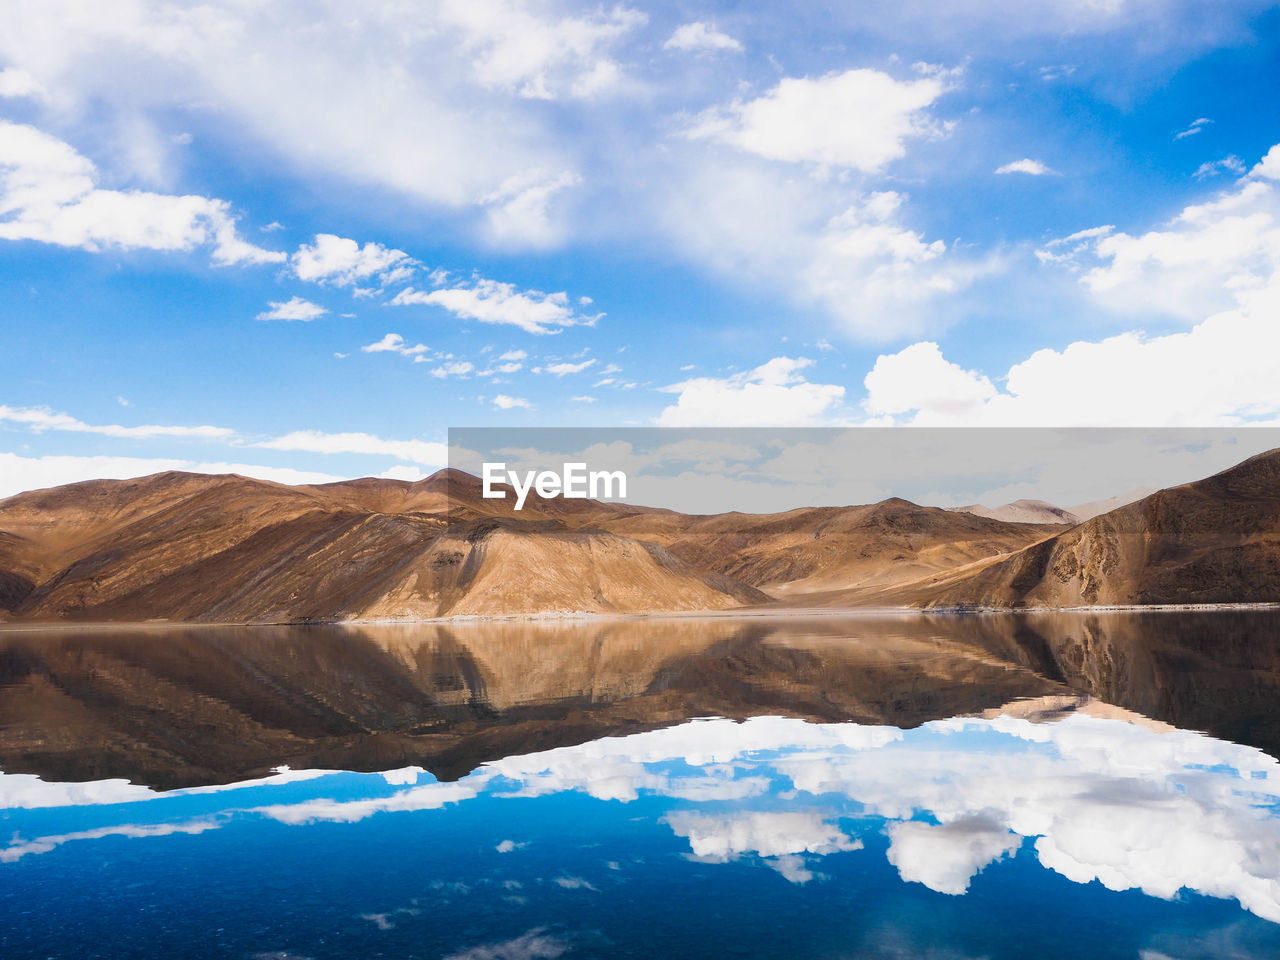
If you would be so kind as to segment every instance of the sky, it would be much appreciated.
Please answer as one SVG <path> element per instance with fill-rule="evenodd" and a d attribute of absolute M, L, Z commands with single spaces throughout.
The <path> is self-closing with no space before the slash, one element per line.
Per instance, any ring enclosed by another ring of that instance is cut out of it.
<path fill-rule="evenodd" d="M 8 0 L 0 19 L 0 495 L 81 479 L 180 469 L 231 471 L 296 483 L 376 474 L 413 480 L 445 464 L 447 428 L 462 426 L 1236 426 L 1280 420 L 1280 12 L 1273 3 L 1117 0 L 732 4 L 585 4 L 507 0 L 167 3 L 160 0 Z"/>

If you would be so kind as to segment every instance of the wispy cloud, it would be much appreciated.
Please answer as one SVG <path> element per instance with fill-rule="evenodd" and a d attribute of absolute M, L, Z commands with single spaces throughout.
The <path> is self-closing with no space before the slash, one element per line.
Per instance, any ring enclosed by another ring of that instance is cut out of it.
<path fill-rule="evenodd" d="M 401 306 L 419 304 L 439 307 L 461 318 L 485 323 L 513 325 L 531 334 L 555 334 L 567 327 L 582 325 L 593 326 L 601 315 L 583 315 L 574 310 L 565 291 L 548 294 L 534 290 L 518 290 L 514 284 L 478 278 L 471 283 L 428 291 L 422 291 L 409 287 L 397 294 L 390 303 Z"/>

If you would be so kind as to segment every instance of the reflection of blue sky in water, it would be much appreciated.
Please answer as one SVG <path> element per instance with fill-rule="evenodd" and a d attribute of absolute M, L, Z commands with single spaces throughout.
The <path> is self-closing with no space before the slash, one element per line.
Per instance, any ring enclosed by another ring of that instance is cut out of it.
<path fill-rule="evenodd" d="M 75 895 L 92 888 L 139 932 L 166 910 L 173 937 L 186 924 L 223 926 L 224 936 L 207 955 L 366 956 L 376 946 L 392 956 L 542 957 L 660 952 L 652 938 L 675 935 L 695 915 L 703 931 L 683 943 L 687 955 L 718 955 L 739 937 L 748 953 L 783 956 L 855 948 L 863 955 L 1019 956 L 1016 939 L 1045 939 L 1042 956 L 1194 956 L 1187 944 L 1216 935 L 1241 956 L 1268 956 L 1280 946 L 1280 763 L 1253 748 L 1113 719 L 1076 715 L 1051 724 L 1009 718 L 941 720 L 914 730 L 769 718 L 704 721 L 489 763 L 457 783 L 440 783 L 416 768 L 373 774 L 290 772 L 258 782 L 161 794 L 116 780 L 84 785 L 49 784 L 25 775 L 1 775 L 0 885 L 10 918 L 39 905 L 42 933 L 0 922 L 0 939 L 23 957 L 86 937 L 122 936 L 107 914 L 90 915 Z M 1074 942 L 1098 938 L 1088 949 L 1055 953 L 1050 941 L 1069 932 Z M 131 946 L 149 956 L 161 940 Z"/>

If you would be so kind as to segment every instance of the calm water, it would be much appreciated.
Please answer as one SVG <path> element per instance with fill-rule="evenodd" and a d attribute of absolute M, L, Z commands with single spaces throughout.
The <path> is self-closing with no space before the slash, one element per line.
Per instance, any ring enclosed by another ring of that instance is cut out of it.
<path fill-rule="evenodd" d="M 1280 614 L 1255 612 L 470 625 L 465 627 L 112 629 L 0 633 L 0 957 L 444 958 L 499 960 L 570 957 L 1085 958 L 1280 957 Z"/>

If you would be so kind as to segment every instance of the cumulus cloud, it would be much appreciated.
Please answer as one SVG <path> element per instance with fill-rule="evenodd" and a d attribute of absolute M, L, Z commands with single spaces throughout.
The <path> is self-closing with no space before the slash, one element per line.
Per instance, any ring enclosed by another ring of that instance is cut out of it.
<path fill-rule="evenodd" d="M 1243 296 L 1240 308 L 1213 315 L 1188 331 L 1153 337 L 1134 330 L 1098 341 L 1077 341 L 1060 350 L 1041 349 L 1009 369 L 999 390 L 987 376 L 946 361 L 934 343 L 917 343 L 896 354 L 881 356 L 866 379 L 866 408 L 872 415 L 913 413 L 905 421 L 920 425 L 1087 426 L 1219 426 L 1280 417 L 1280 388 L 1273 358 L 1280 353 L 1280 328 L 1274 321 L 1280 309 L 1280 285 Z"/>
<path fill-rule="evenodd" d="M 397 294 L 390 303 L 400 306 L 420 304 L 440 307 L 463 319 L 495 324 L 511 324 L 531 334 L 555 334 L 569 326 L 594 324 L 601 315 L 585 316 L 575 311 L 566 292 L 546 293 L 535 290 L 520 291 L 513 284 L 478 278 L 470 283 L 423 292 L 410 286 Z"/>
<path fill-rule="evenodd" d="M 257 315 L 256 319 L 263 321 L 277 320 L 294 321 L 311 321 L 330 312 L 325 308 L 298 296 L 294 296 L 290 300 L 281 302 L 273 301 L 269 302 L 269 309 Z"/>
<path fill-rule="evenodd" d="M 1203 203 L 1191 204 L 1159 229 L 1134 235 L 1108 227 L 1095 227 L 1049 243 L 1037 253 L 1043 263 L 1061 266 L 1079 275 L 1081 284 L 1105 306 L 1116 310 L 1137 313 L 1158 313 L 1186 320 L 1197 320 L 1234 302 L 1242 293 L 1266 286 L 1280 269 L 1280 193 L 1274 180 L 1280 173 L 1280 157 L 1273 148 L 1248 176 Z"/>
<path fill-rule="evenodd" d="M 302 244 L 290 259 L 291 268 L 299 279 L 342 287 L 354 286 L 361 282 L 376 278 L 382 284 L 407 279 L 412 272 L 413 262 L 404 251 L 389 248 L 375 242 L 368 242 L 361 246 L 357 241 L 330 234 L 317 234 L 312 245 Z"/>
<path fill-rule="evenodd" d="M 1046 175 L 1056 172 L 1039 160 L 1028 158 L 1024 158 L 1001 165 L 995 170 L 995 174 L 1007 174 L 1018 173 L 1036 176 Z"/>
<path fill-rule="evenodd" d="M 699 52 L 732 50 L 741 52 L 742 44 L 731 36 L 701 21 L 696 21 L 680 25 L 664 43 L 664 49 Z"/>
<path fill-rule="evenodd" d="M 908 821 L 891 824 L 888 828 L 890 843 L 887 860 L 898 869 L 903 880 L 917 882 L 941 893 L 957 895 L 966 893 L 972 880 L 985 866 L 1018 851 L 1023 839 L 999 823 L 980 815 L 974 815 L 943 824 Z"/>
<path fill-rule="evenodd" d="M 926 111 L 950 87 L 953 72 L 931 69 L 916 79 L 900 81 L 881 71 L 864 68 L 829 74 L 816 78 L 786 78 L 764 95 L 703 114 L 686 134 L 694 139 L 712 139 L 766 159 L 875 173 L 906 154 L 906 141 L 943 135 L 948 128 Z"/>
<path fill-rule="evenodd" d="M 366 353 L 389 352 L 396 353 L 403 356 L 411 356 L 416 357 L 427 353 L 429 349 L 426 345 L 419 343 L 412 346 L 408 345 L 400 334 L 394 333 L 386 333 L 382 339 L 374 343 L 362 346 L 361 351 Z"/>
<path fill-rule="evenodd" d="M 806 358 L 777 357 L 754 369 L 720 378 L 704 377 L 687 380 L 661 389 L 665 392 L 679 394 L 675 403 L 665 408 L 656 419 L 657 425 L 677 427 L 700 426 L 796 426 L 812 424 L 840 403 L 845 393 L 844 386 L 812 383 L 806 380 L 801 371 L 813 365 L 813 361 Z"/>
<path fill-rule="evenodd" d="M 1167 318 L 1195 321 L 1188 330 L 1152 336 L 1137 328 L 1096 341 L 1080 340 L 1058 349 L 1039 349 L 998 378 L 948 362 L 935 342 L 921 342 L 879 358 L 866 378 L 865 408 L 872 416 L 900 416 L 915 424 L 971 424 L 1087 426 L 1226 425 L 1280 419 L 1280 393 L 1272 359 L 1280 349 L 1280 240 L 1280 150 L 1273 148 L 1246 177 L 1208 201 L 1189 206 L 1161 229 L 1131 236 L 1108 225 L 1083 230 L 1049 244 L 1038 253 L 1042 262 L 1077 272 L 1081 283 L 1100 303 L 1115 309 L 1158 313 Z"/>
<path fill-rule="evenodd" d="M 162 251 L 187 251 L 208 246 L 212 261 L 218 265 L 282 262 L 286 254 L 259 248 L 240 237 L 228 202 L 196 195 L 178 196 L 135 190 L 124 191 L 98 188 L 95 164 L 66 143 L 31 126 L 0 120 L 0 239 L 28 240 L 91 251 L 144 249 Z"/>

